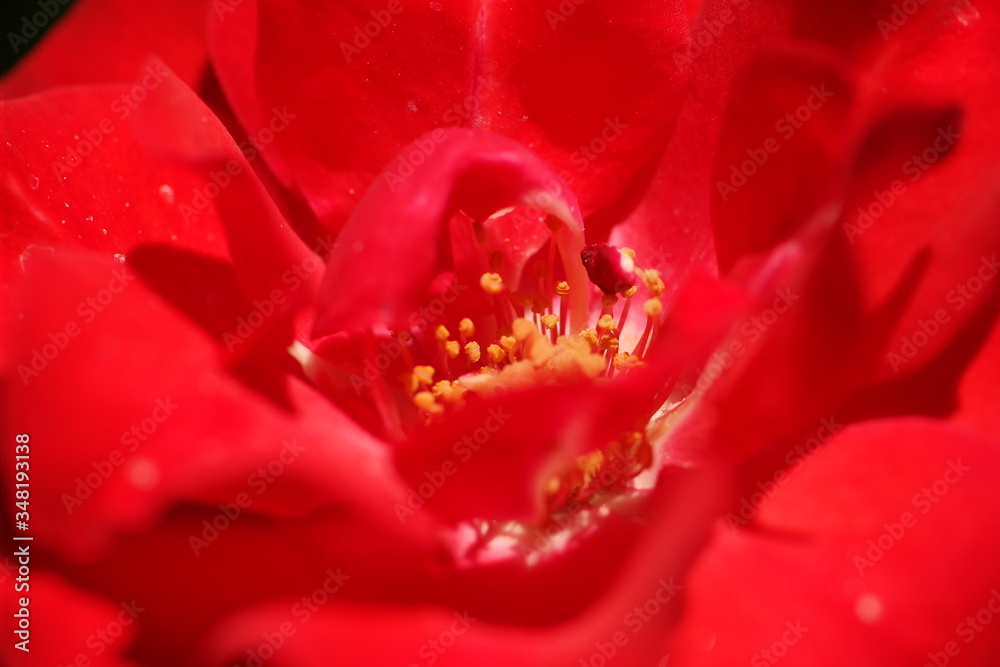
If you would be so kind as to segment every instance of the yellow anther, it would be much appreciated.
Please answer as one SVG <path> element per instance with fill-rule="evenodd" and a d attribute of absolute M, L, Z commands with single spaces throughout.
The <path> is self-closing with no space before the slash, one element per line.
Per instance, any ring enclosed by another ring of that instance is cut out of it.
<path fill-rule="evenodd" d="M 659 298 L 654 297 L 646 301 L 643 306 L 644 313 L 649 317 L 655 317 L 661 315 L 663 308 L 662 303 Z"/>
<path fill-rule="evenodd" d="M 475 326 L 472 320 L 468 318 L 463 318 L 459 323 L 459 332 L 466 337 L 470 337 L 475 335 Z"/>
<path fill-rule="evenodd" d="M 625 298 L 631 298 L 637 293 L 638 289 L 638 285 L 634 285 L 622 293 Z"/>
<path fill-rule="evenodd" d="M 433 394 L 428 391 L 420 391 L 413 398 L 413 402 L 416 407 L 431 414 L 438 414 L 444 409 L 437 403 Z"/>
<path fill-rule="evenodd" d="M 570 290 L 568 282 L 564 281 L 560 281 L 555 285 L 555 289 L 556 293 L 560 296 L 567 296 Z"/>
<path fill-rule="evenodd" d="M 546 365 L 556 352 L 556 348 L 545 338 L 539 335 L 527 343 L 528 349 L 524 352 L 523 356 L 530 361 L 537 367 L 541 367 Z"/>
<path fill-rule="evenodd" d="M 598 344 L 599 349 L 604 350 L 617 351 L 619 344 L 619 340 L 615 337 L 609 334 L 605 334 L 600 340 Z"/>
<path fill-rule="evenodd" d="M 535 325 L 531 322 L 523 318 L 516 318 L 511 326 L 513 337 L 517 342 L 522 342 L 530 337 L 538 331 Z M 503 339 L 501 339 L 501 345 L 503 345 Z"/>
<path fill-rule="evenodd" d="M 558 315 L 552 314 L 543 315 L 540 319 L 543 327 L 550 330 L 555 329 L 558 324 L 559 320 Z"/>
<path fill-rule="evenodd" d="M 602 295 L 602 306 L 605 308 L 610 308 L 614 306 L 617 302 L 618 298 L 616 294 L 612 294 L 608 295 Z"/>
<path fill-rule="evenodd" d="M 494 363 L 499 363 L 507 358 L 507 353 L 498 345 L 494 343 L 487 347 L 487 352 Z"/>
<path fill-rule="evenodd" d="M 444 348 L 446 353 L 449 358 L 455 358 L 459 355 L 460 351 L 460 345 L 458 341 L 446 341 L 444 344 Z"/>
<path fill-rule="evenodd" d="M 616 324 L 613 318 L 610 314 L 603 314 L 598 321 L 598 329 L 611 330 L 616 328 Z"/>
<path fill-rule="evenodd" d="M 461 406 L 464 402 L 463 398 L 467 391 L 464 387 L 459 386 L 457 382 L 451 382 L 443 380 L 436 383 L 432 389 L 432 393 L 437 400 L 449 405 Z"/>
<path fill-rule="evenodd" d="M 511 350 L 517 345 L 518 341 L 515 337 L 511 336 L 502 336 L 499 341 L 500 346 L 505 350 L 509 352 Z"/>
<path fill-rule="evenodd" d="M 431 366 L 422 365 L 424 366 L 415 366 L 413 370 L 413 376 L 419 384 L 426 385 L 432 384 L 435 372 L 435 368 Z"/>
<path fill-rule="evenodd" d="M 450 333 L 447 328 L 443 325 L 438 325 L 435 330 L 435 336 L 438 340 L 443 342 L 448 340 L 450 337 Z"/>
<path fill-rule="evenodd" d="M 637 367 L 642 363 L 639 357 L 626 352 L 624 353 L 616 354 L 613 358 L 613 362 L 616 369 L 620 370 L 625 369 L 629 369 Z"/>
<path fill-rule="evenodd" d="M 636 258 L 636 252 L 632 248 L 624 247 L 620 249 L 620 253 L 627 255 L 633 260 L 637 259 Z"/>
<path fill-rule="evenodd" d="M 598 341 L 597 333 L 595 329 L 584 329 L 579 333 L 579 337 L 588 343 L 592 349 L 596 349 Z"/>
<path fill-rule="evenodd" d="M 658 297 L 665 291 L 665 285 L 657 269 L 647 269 L 641 276 L 651 296 Z"/>
<path fill-rule="evenodd" d="M 471 363 L 478 363 L 481 356 L 481 352 L 479 344 L 473 341 L 466 344 L 464 348 L 466 355 Z"/>
<path fill-rule="evenodd" d="M 504 286 L 501 276 L 497 273 L 484 273 L 480 279 L 480 286 L 486 293 L 496 295 L 502 293 Z"/>

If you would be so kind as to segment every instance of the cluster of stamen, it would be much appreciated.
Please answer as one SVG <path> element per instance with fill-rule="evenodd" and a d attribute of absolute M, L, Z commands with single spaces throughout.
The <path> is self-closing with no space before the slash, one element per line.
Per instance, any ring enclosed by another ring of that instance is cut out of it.
<path fill-rule="evenodd" d="M 623 261 L 633 272 L 629 279 L 618 277 L 617 283 L 624 288 L 619 292 L 601 295 L 601 309 L 593 326 L 580 326 L 577 334 L 567 333 L 567 317 L 570 286 L 566 281 L 552 282 L 552 269 L 544 262 L 535 262 L 535 272 L 542 295 L 508 290 L 499 272 L 488 272 L 481 275 L 479 285 L 483 292 L 494 301 L 499 334 L 493 341 L 476 339 L 477 327 L 471 318 L 460 319 L 456 337 L 442 324 L 434 330 L 440 369 L 432 365 L 413 366 L 405 382 L 414 406 L 430 421 L 463 406 L 468 391 L 487 399 L 500 388 L 513 389 L 539 384 L 610 378 L 617 372 L 627 372 L 642 365 L 650 344 L 658 331 L 663 309 L 660 297 L 664 290 L 664 283 L 655 269 L 634 269 L 635 252 L 624 248 L 620 252 Z M 636 278 L 643 284 L 648 295 L 641 308 L 647 323 L 637 343 L 628 350 L 623 346 L 622 333 L 639 290 Z"/>
<path fill-rule="evenodd" d="M 454 332 L 442 324 L 435 327 L 429 340 L 434 349 L 428 350 L 426 343 L 419 347 L 422 364 L 414 364 L 413 339 L 408 336 L 402 359 L 409 371 L 402 376 L 403 389 L 417 414 L 426 424 L 464 407 L 472 394 L 487 400 L 499 391 L 576 382 L 602 382 L 642 366 L 662 321 L 664 284 L 657 270 L 636 268 L 634 250 L 589 246 L 581 255 L 592 281 L 601 289 L 601 307 L 590 322 L 568 322 L 570 294 L 573 289 L 594 289 L 589 285 L 574 285 L 554 279 L 554 256 L 534 264 L 538 292 L 510 291 L 500 273 L 503 258 L 490 257 L 491 270 L 480 276 L 479 287 L 494 306 L 495 322 L 481 328 L 469 317 L 462 318 Z M 549 480 L 546 489 L 552 506 L 583 500 L 608 489 L 608 470 L 614 470 L 614 485 L 620 485 L 650 465 L 651 455 L 644 434 L 635 432 L 579 459 L 567 470 Z M 646 293 L 640 309 L 647 322 L 637 340 L 634 333 L 623 339 L 626 322 L 635 317 L 633 303 L 642 287 Z M 483 334 L 486 330 L 497 333 L 485 340 Z"/>

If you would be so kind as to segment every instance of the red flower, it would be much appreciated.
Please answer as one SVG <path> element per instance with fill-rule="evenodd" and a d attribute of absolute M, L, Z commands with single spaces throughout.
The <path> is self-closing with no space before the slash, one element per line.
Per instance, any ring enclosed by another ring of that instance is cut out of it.
<path fill-rule="evenodd" d="M 82 0 L 4 80 L 4 381 L 11 404 L 4 422 L 5 530 L 16 550 L 3 561 L 6 652 L 12 664 L 284 664 L 549 665 L 982 664 L 1000 648 L 999 544 L 988 520 L 997 498 L 997 392 L 1000 214 L 995 36 L 1000 19 L 995 3 L 850 3 L 827 9 L 786 2 L 387 3 L 223 2 L 174 4 L 157 16 L 101 0 Z"/>

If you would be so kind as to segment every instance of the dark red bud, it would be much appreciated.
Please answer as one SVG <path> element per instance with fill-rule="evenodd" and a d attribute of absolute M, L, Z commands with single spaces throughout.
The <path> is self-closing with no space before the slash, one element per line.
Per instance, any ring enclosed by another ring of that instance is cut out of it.
<path fill-rule="evenodd" d="M 601 289 L 606 294 L 613 294 L 627 290 L 635 284 L 637 275 L 629 268 L 623 267 L 623 258 L 618 249 L 605 243 L 586 246 L 581 252 L 581 259 L 591 282 Z"/>

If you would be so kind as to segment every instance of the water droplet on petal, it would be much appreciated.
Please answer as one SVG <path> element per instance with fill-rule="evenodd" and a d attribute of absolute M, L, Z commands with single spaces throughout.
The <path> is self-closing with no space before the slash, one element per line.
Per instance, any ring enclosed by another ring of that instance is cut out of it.
<path fill-rule="evenodd" d="M 417 112 L 418 109 L 416 104 L 415 101 L 411 100 L 406 103 L 406 105 L 408 110 L 412 112 Z"/>
<path fill-rule="evenodd" d="M 166 184 L 164 184 L 159 187 L 159 193 L 164 200 L 169 204 L 173 203 L 175 199 L 175 194 L 173 188 Z"/>
<path fill-rule="evenodd" d="M 442 4 L 438 2 L 431 2 L 429 5 L 431 10 L 436 11 L 441 11 L 442 9 Z"/>
<path fill-rule="evenodd" d="M 34 190 L 38 189 L 40 183 L 40 179 L 34 175 L 30 175 L 28 182 L 30 189 Z"/>
<path fill-rule="evenodd" d="M 115 253 L 113 257 L 119 261 L 119 263 L 124 264 L 126 260 L 126 256 L 124 254 L 120 253 Z"/>

